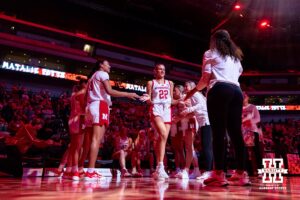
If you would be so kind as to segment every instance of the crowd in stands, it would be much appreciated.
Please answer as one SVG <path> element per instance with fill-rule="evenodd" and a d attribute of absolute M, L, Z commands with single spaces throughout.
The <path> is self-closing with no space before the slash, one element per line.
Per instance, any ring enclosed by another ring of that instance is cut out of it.
<path fill-rule="evenodd" d="M 37 133 L 37 138 L 45 141 L 51 139 L 56 142 L 66 146 L 68 141 L 66 136 L 68 132 L 67 122 L 70 111 L 70 94 L 66 92 L 57 97 L 52 97 L 49 91 L 42 90 L 38 93 L 34 93 L 19 85 L 15 85 L 10 89 L 6 87 L 5 83 L 0 83 L 0 133 L 1 131 L 0 139 L 5 133 L 11 136 L 16 135 L 20 128 L 27 124 L 31 123 L 38 120 L 43 125 Z M 151 126 L 149 118 L 149 113 L 146 104 L 138 101 L 130 101 L 121 99 L 114 99 L 111 111 L 110 125 L 104 137 L 101 147 L 100 155 L 102 159 L 111 159 L 114 151 L 114 140 L 119 134 L 120 127 L 128 127 L 128 135 L 134 142 L 137 137 L 140 130 L 146 130 L 146 137 L 150 138 L 148 130 Z M 300 121 L 288 119 L 283 122 L 265 122 L 260 124 L 261 131 L 263 131 L 265 151 L 274 151 L 274 131 L 280 132 L 279 136 L 281 143 L 286 149 L 287 153 L 300 153 Z M 201 145 L 200 137 L 196 136 L 194 141 L 195 149 L 201 155 Z M 173 152 L 169 141 L 168 142 L 167 151 Z"/>
<path fill-rule="evenodd" d="M 300 155 L 300 124 L 300 120 L 287 119 L 284 121 L 279 121 L 275 122 L 275 121 L 261 123 L 261 127 L 264 137 L 265 151 L 274 151 L 274 143 L 275 137 L 279 137 L 280 142 L 285 148 L 287 153 L 297 153 L 297 151 Z"/>
<path fill-rule="evenodd" d="M 24 87 L 20 85 L 15 85 L 8 89 L 4 83 L 0 83 L 0 131 L 8 132 L 12 135 L 15 135 L 20 127 L 25 124 L 29 123 L 37 119 L 41 121 L 43 125 L 43 130 L 39 133 L 42 138 L 48 139 L 57 133 L 59 128 L 63 128 L 60 123 L 66 121 L 68 117 L 69 109 L 69 96 L 66 92 L 59 97 L 52 97 L 50 91 L 42 90 L 38 93 L 34 93 Z"/>

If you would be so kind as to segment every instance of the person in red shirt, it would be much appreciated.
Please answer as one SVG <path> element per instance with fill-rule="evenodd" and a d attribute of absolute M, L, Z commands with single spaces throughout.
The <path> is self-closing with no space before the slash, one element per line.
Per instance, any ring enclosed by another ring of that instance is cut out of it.
<path fill-rule="evenodd" d="M 37 132 L 42 126 L 42 121 L 39 119 L 35 119 L 30 123 L 23 125 L 18 131 L 15 136 L 6 137 L 5 143 L 6 147 L 7 158 L 3 161 L 4 163 L 0 163 L 0 170 L 8 173 L 12 174 L 17 177 L 21 177 L 23 173 L 22 164 L 22 156 L 29 152 L 36 152 L 41 153 L 40 149 L 45 149 L 51 146 L 60 146 L 61 144 L 50 139 L 46 140 L 41 140 L 37 138 Z"/>

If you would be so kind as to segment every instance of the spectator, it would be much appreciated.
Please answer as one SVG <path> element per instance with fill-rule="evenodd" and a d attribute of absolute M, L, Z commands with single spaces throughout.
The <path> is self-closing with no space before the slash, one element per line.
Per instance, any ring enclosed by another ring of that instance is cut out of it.
<path fill-rule="evenodd" d="M 34 120 L 32 123 L 26 124 L 21 127 L 16 134 L 16 136 L 6 137 L 6 142 L 7 158 L 5 162 L 5 166 L 0 165 L 5 172 L 9 172 L 18 177 L 22 176 L 23 171 L 22 168 L 22 157 L 24 154 L 43 154 L 42 150 L 46 150 L 47 147 L 60 146 L 60 143 L 55 142 L 52 140 L 41 140 L 36 137 L 38 131 L 42 126 L 41 120 Z"/>
<path fill-rule="evenodd" d="M 128 177 L 132 176 L 128 171 L 126 167 L 126 159 L 127 159 L 131 158 L 133 143 L 132 144 L 132 139 L 128 137 L 128 128 L 127 128 L 124 126 L 122 126 L 120 130 L 120 134 L 119 136 L 115 138 L 114 144 L 114 148 L 113 159 L 118 159 L 121 169 L 121 173 L 122 177 Z"/>
<path fill-rule="evenodd" d="M 142 177 L 143 175 L 141 167 L 141 161 L 146 161 L 150 159 L 150 144 L 148 139 L 146 136 L 146 131 L 144 130 L 140 130 L 137 137 L 134 142 L 134 149 L 132 157 L 132 176 L 137 177 Z"/>
<path fill-rule="evenodd" d="M 284 135 L 283 132 L 283 128 L 284 128 L 282 124 L 280 123 L 276 123 L 272 131 L 272 138 L 274 143 L 274 147 L 275 157 L 276 158 L 282 157 L 284 162 L 284 166 L 287 170 L 288 168 L 287 152 L 287 148 Z"/>

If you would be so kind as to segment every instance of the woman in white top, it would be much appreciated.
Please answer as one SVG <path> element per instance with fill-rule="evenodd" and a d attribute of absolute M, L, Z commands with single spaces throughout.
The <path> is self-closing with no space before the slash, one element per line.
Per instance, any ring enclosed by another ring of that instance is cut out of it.
<path fill-rule="evenodd" d="M 121 176 L 124 177 L 130 177 L 131 175 L 128 171 L 126 167 L 126 159 L 131 156 L 132 150 L 132 140 L 129 136 L 128 138 L 128 128 L 124 126 L 121 126 L 120 128 L 120 132 L 119 136 L 116 137 L 114 141 L 114 152 L 112 156 L 113 159 L 118 159 L 121 169 Z"/>
<path fill-rule="evenodd" d="M 155 79 L 148 81 L 147 86 L 147 94 L 145 94 L 143 100 L 146 100 L 150 107 L 151 120 L 153 124 L 159 135 L 159 138 L 156 145 L 155 150 L 157 161 L 157 166 L 156 170 L 153 174 L 153 179 L 164 179 L 169 178 L 168 174 L 165 171 L 163 162 L 165 153 L 165 149 L 168 136 L 170 130 L 171 122 L 171 104 L 173 100 L 173 89 L 174 87 L 173 82 L 165 79 L 165 66 L 162 64 L 157 64 L 154 69 L 154 73 Z"/>
<path fill-rule="evenodd" d="M 244 91 L 243 95 L 244 99 L 243 103 L 242 122 L 242 126 L 244 131 L 249 131 L 258 133 L 258 129 L 257 125 L 260 121 L 260 115 L 255 105 L 249 103 L 249 98 L 248 96 Z"/>
<path fill-rule="evenodd" d="M 109 79 L 109 75 L 111 66 L 107 60 L 99 61 L 95 64 L 98 69 L 91 77 L 88 82 L 87 89 L 87 101 L 86 112 L 87 110 L 86 119 L 86 126 L 93 126 L 93 132 L 91 140 L 89 159 L 88 169 L 85 175 L 85 180 L 94 180 L 101 179 L 103 176 L 95 171 L 95 165 L 99 149 L 100 142 L 104 134 L 106 129 L 109 124 L 109 107 L 112 103 L 111 100 L 111 96 L 116 97 L 125 97 L 133 99 L 140 98 L 136 93 L 123 92 L 112 89 Z"/>
<path fill-rule="evenodd" d="M 150 160 L 150 146 L 149 139 L 146 134 L 146 131 L 142 129 L 138 133 L 138 135 L 134 142 L 134 149 L 132 155 L 132 176 L 135 177 L 142 177 L 143 175 L 141 167 L 141 161 Z"/>
<path fill-rule="evenodd" d="M 258 124 L 260 121 L 260 115 L 255 105 L 249 103 L 249 97 L 246 92 L 243 92 L 244 101 L 243 102 L 242 123 L 242 128 L 244 139 L 245 144 L 247 147 L 249 154 L 248 154 L 250 158 L 251 155 L 251 159 L 252 168 L 252 172 L 250 172 L 254 175 L 257 175 L 257 169 L 262 168 L 263 148 L 263 137 L 262 132 L 259 131 Z"/>
<path fill-rule="evenodd" d="M 173 177 L 180 172 L 182 168 L 183 169 L 185 165 L 184 145 L 183 138 L 183 133 L 180 126 L 181 126 L 180 120 L 175 120 L 175 118 L 177 118 L 179 114 L 179 109 L 178 105 L 174 105 L 171 107 L 172 111 L 172 122 L 170 132 L 171 139 L 171 143 L 174 154 L 175 165 L 176 169 L 174 173 L 171 176 Z M 181 85 L 177 85 L 174 87 L 174 91 L 173 98 L 176 99 L 182 99 L 183 97 L 184 87 Z"/>
<path fill-rule="evenodd" d="M 193 112 L 189 113 L 184 113 L 191 105 L 191 101 L 180 101 L 178 104 L 178 113 L 176 117 L 174 119 L 175 122 L 178 122 L 178 131 L 182 133 L 182 140 L 184 144 L 185 156 L 184 168 L 180 172 L 175 175 L 176 178 L 185 179 L 189 179 L 189 172 L 190 166 L 193 160 L 193 154 L 194 148 L 193 144 L 194 136 L 197 130 L 198 125 L 195 117 Z M 198 170 L 196 176 L 200 176 L 200 172 L 197 164 L 194 168 L 195 170 L 196 166 Z M 194 161 L 198 162 L 198 158 Z M 192 178 L 196 178 L 194 174 Z"/>
<path fill-rule="evenodd" d="M 207 103 L 208 113 L 213 135 L 213 149 L 215 169 L 208 178 L 204 180 L 204 184 L 211 185 L 216 185 L 223 186 L 228 184 L 223 171 L 224 169 L 224 150 L 225 152 L 224 138 L 227 131 L 234 146 L 237 163 L 237 169 L 231 178 L 228 179 L 230 185 L 249 185 L 249 178 L 245 169 L 244 155 L 245 147 L 242 135 L 241 127 L 242 119 L 241 120 L 242 113 L 243 97 L 238 80 L 243 70 L 241 64 L 243 53 L 235 44 L 230 37 L 229 33 L 225 30 L 217 30 L 211 37 L 209 50 L 205 52 L 202 65 L 202 76 L 196 87 L 189 93 L 188 93 L 186 98 L 190 98 L 196 91 L 199 91 L 207 87 L 208 91 L 207 96 Z"/>
<path fill-rule="evenodd" d="M 205 159 L 206 169 L 207 172 L 212 170 L 213 164 L 213 159 L 212 140 L 212 136 L 210 124 L 208 117 L 207 107 L 206 102 L 207 101 L 205 96 L 200 92 L 196 92 L 191 98 L 191 106 L 186 108 L 185 110 L 181 112 L 181 115 L 186 115 L 190 113 L 194 113 L 195 116 L 199 127 L 201 132 L 201 137 L 202 147 Z M 185 90 L 187 94 L 189 92 L 196 87 L 195 83 L 191 81 L 189 81 L 185 83 Z M 194 170 L 193 174 L 190 175 L 190 178 L 196 178 L 196 177 L 200 179 L 205 177 L 205 172 L 204 176 L 200 177 L 199 168 L 198 168 L 194 166 Z M 194 156 L 194 160 L 198 158 Z M 195 156 L 195 153 L 193 149 L 193 153 Z"/>

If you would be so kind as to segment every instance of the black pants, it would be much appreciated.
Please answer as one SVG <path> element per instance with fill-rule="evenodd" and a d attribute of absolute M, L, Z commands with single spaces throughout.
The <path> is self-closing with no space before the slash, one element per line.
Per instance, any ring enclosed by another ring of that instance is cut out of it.
<path fill-rule="evenodd" d="M 6 146 L 6 155 L 7 155 L 6 159 L 0 160 L 0 171 L 10 174 L 16 177 L 22 177 L 23 173 L 22 160 L 22 155 L 19 150 L 16 146 Z"/>
<path fill-rule="evenodd" d="M 213 150 L 215 169 L 218 170 L 224 170 L 225 148 L 225 142 L 224 137 L 227 131 L 233 145 L 235 151 L 235 155 L 237 162 L 237 170 L 245 170 L 245 155 L 244 157 L 245 147 L 241 130 L 241 120 L 242 112 L 243 98 L 241 90 L 238 86 L 232 84 L 219 82 L 214 85 L 212 89 L 208 92 L 207 101 L 208 113 L 213 135 Z"/>
<path fill-rule="evenodd" d="M 203 151 L 205 157 L 206 165 L 206 171 L 208 171 L 212 170 L 213 166 L 213 158 L 212 141 L 212 134 L 210 125 L 205 125 L 200 128 L 201 132 L 201 136 Z"/>
<path fill-rule="evenodd" d="M 284 144 L 278 143 L 274 143 L 275 158 L 282 158 L 283 160 L 285 169 L 288 169 L 288 160 L 287 155 L 288 151 L 287 153 L 287 148 Z"/>
<path fill-rule="evenodd" d="M 255 132 L 254 131 L 255 141 L 254 139 L 255 143 L 255 154 L 257 162 L 257 168 L 259 169 L 263 168 L 262 160 L 264 157 L 264 146 L 263 142 L 260 142 L 259 139 L 259 133 Z"/>

